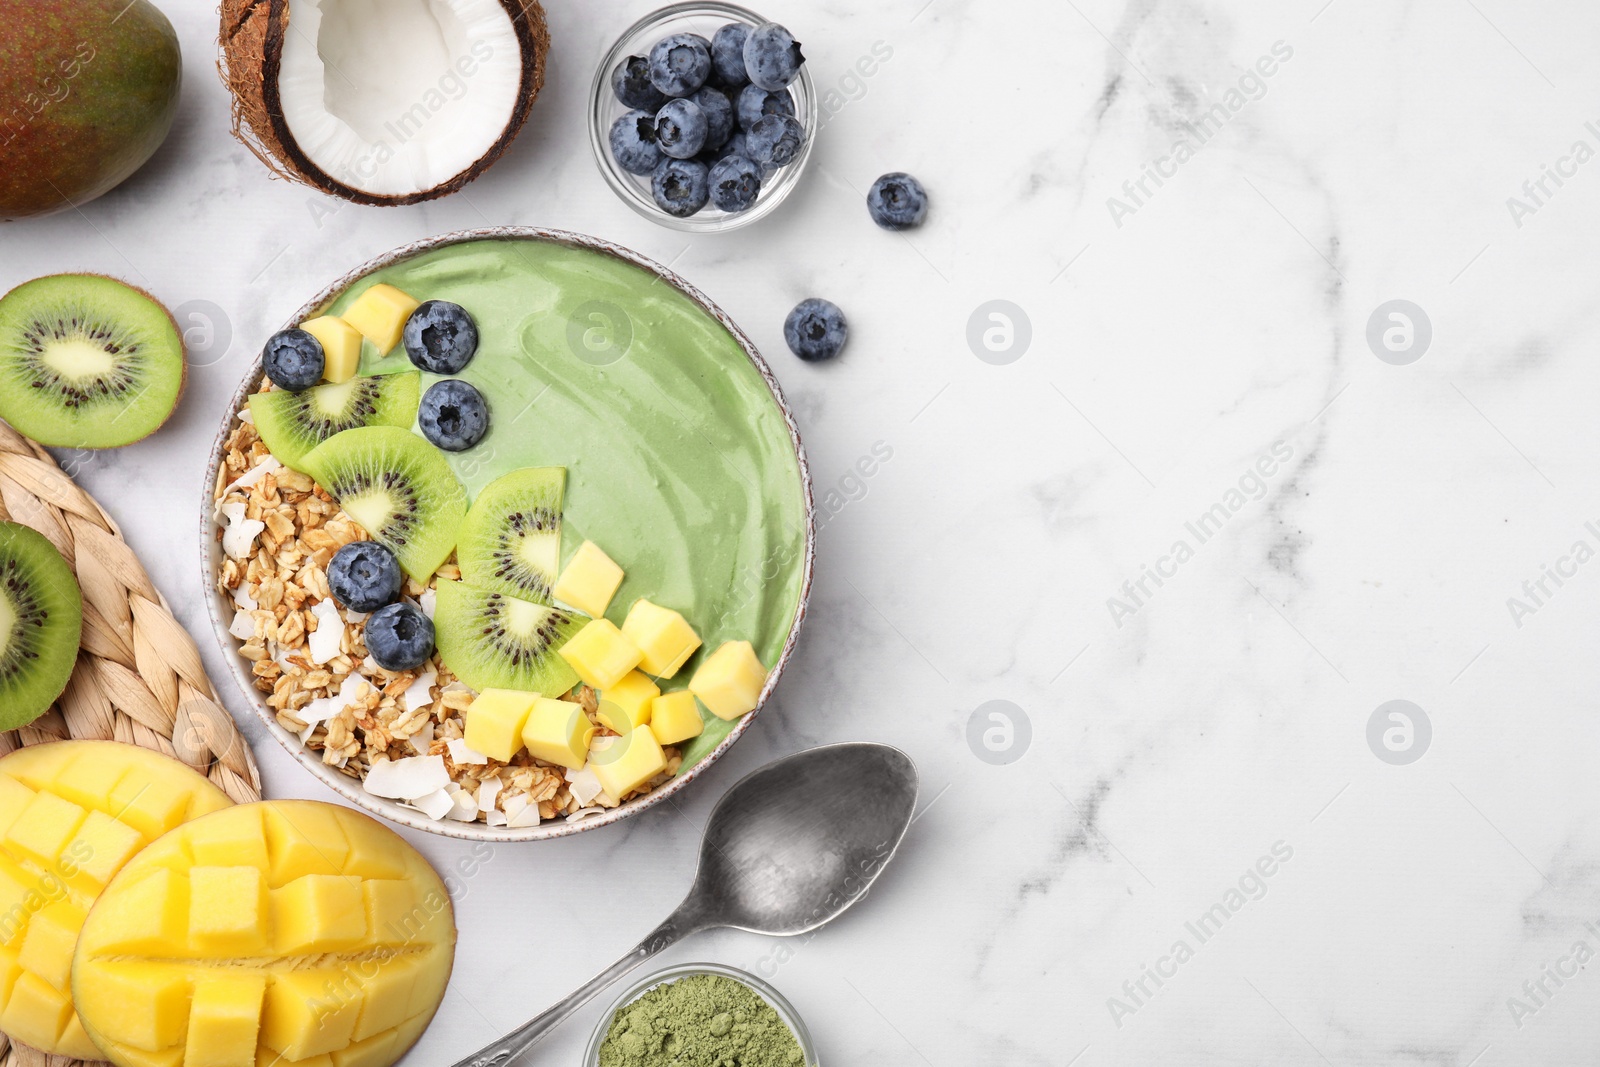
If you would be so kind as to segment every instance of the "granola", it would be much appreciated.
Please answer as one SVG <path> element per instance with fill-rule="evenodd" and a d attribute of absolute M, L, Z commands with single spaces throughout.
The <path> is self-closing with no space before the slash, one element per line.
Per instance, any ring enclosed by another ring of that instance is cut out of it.
<path fill-rule="evenodd" d="M 505 764 L 466 748 L 464 714 L 476 694 L 451 674 L 437 656 L 415 671 L 389 672 L 368 656 L 360 625 L 363 615 L 341 609 L 329 593 L 325 570 L 340 547 L 367 535 L 312 478 L 284 466 L 271 456 L 245 411 L 227 441 L 214 492 L 217 537 L 225 551 L 217 586 L 236 605 L 231 633 L 276 721 L 331 767 L 365 785 L 375 765 L 383 765 L 380 777 L 391 776 L 398 767 L 442 774 L 437 790 L 405 802 L 433 817 L 521 828 L 558 817 L 577 820 L 658 788 L 678 773 L 682 757 L 677 747 L 666 747 L 666 770 L 625 798 L 605 795 L 591 770 L 571 771 L 520 752 Z M 598 720 L 596 692 L 585 686 L 563 698 L 580 704 L 596 728 L 596 739 L 615 735 Z M 423 585 L 408 577 L 403 593 L 431 616 L 435 580 Z M 453 561 L 440 569 L 437 578 L 460 577 Z"/>

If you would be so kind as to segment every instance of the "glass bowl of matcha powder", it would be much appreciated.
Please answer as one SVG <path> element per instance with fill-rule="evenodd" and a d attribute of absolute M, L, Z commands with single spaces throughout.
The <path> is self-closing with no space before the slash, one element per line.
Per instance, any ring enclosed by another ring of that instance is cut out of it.
<path fill-rule="evenodd" d="M 748 972 L 715 964 L 697 962 L 654 973 L 624 992 L 604 1018 L 591 1039 L 585 1062 L 590 1067 L 817 1067 L 818 1060 L 807 1030 L 791 1004 L 772 987 Z"/>

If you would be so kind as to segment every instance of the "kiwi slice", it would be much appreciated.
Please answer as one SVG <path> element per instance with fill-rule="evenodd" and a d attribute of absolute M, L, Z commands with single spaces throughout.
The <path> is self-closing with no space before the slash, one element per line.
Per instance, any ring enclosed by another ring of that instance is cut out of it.
<path fill-rule="evenodd" d="M 460 680 L 477 691 L 494 688 L 534 692 L 553 697 L 569 692 L 580 679 L 568 663 L 556 652 L 590 620 L 550 606 L 536 604 L 464 582 L 444 581 L 438 582 L 435 621 L 437 649 L 443 661 Z"/>
<path fill-rule="evenodd" d="M 67 686 L 80 648 L 82 620 L 82 595 L 71 568 L 50 541 L 30 527 L 0 521 L 0 730 L 12 730 L 31 722 L 47 711 Z"/>
<path fill-rule="evenodd" d="M 186 379 L 183 339 L 169 312 L 145 292 L 111 278 L 85 274 L 60 274 L 25 282 L 0 299 L 0 417 L 34 440 L 50 446 L 92 449 L 119 447 L 143 439 L 164 424 L 175 409 Z"/>
<path fill-rule="evenodd" d="M 393 550 L 407 574 L 425 583 L 450 556 L 467 509 L 466 492 L 439 450 L 410 431 L 388 425 L 349 429 L 330 438 L 305 456 L 302 466 L 374 540 Z"/>
<path fill-rule="evenodd" d="M 486 486 L 475 499 L 458 539 L 458 560 L 464 580 L 481 587 L 542 604 L 549 604 L 560 565 L 561 519 L 566 470 L 561 467 L 522 468 L 503 476 Z"/>
<path fill-rule="evenodd" d="M 345 383 L 317 386 L 299 393 L 282 390 L 254 394 L 247 400 L 258 431 L 273 456 L 286 465 L 298 469 L 308 452 L 338 433 L 365 426 L 388 426 L 409 429 L 415 421 L 420 401 L 420 372 L 411 372 L 380 376 L 355 378 Z"/>

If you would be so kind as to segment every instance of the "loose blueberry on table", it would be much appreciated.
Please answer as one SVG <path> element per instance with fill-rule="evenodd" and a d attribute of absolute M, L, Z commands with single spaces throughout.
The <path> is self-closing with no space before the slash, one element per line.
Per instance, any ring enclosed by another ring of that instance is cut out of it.
<path fill-rule="evenodd" d="M 891 172 L 881 176 L 874 182 L 867 195 L 867 204 L 870 216 L 876 224 L 885 229 L 902 230 L 916 227 L 924 221 L 929 206 L 925 189 L 915 177 L 902 172 Z"/>
<path fill-rule="evenodd" d="M 263 366 L 267 377 L 280 388 L 293 392 L 301 392 L 314 386 L 322 379 L 325 368 L 325 357 L 323 347 L 316 337 L 303 329 L 292 328 L 273 335 L 263 348 Z"/>
<path fill-rule="evenodd" d="M 810 298 L 800 302 L 790 313 L 784 324 L 785 341 L 797 357 L 808 362 L 818 362 L 835 358 L 844 347 L 848 336 L 848 326 L 841 309 L 829 301 L 817 298 Z"/>
<path fill-rule="evenodd" d="M 368 618 L 364 630 L 368 652 L 379 666 L 388 671 L 412 670 L 427 662 L 435 648 L 435 628 L 431 620 L 418 607 L 406 602 L 398 602 L 382 608 Z"/>
<path fill-rule="evenodd" d="M 429 300 L 419 305 L 407 319 L 403 333 L 403 342 L 412 363 L 422 370 L 438 374 L 456 374 L 466 367 L 476 353 L 478 345 L 478 333 L 475 321 L 461 306 L 447 301 Z"/>
<path fill-rule="evenodd" d="M 398 601 L 402 589 L 404 578 L 400 564 L 394 553 L 382 545 L 371 541 L 356 541 L 345 545 L 335 554 L 327 570 L 328 587 L 335 600 L 351 611 L 370 613 Z"/>
<path fill-rule="evenodd" d="M 425 437 L 442 450 L 457 452 L 468 450 L 480 442 L 488 431 L 489 419 L 488 405 L 480 392 L 469 383 L 458 379 L 448 379 L 435 384 L 423 395 L 418 412 L 418 423 Z"/>

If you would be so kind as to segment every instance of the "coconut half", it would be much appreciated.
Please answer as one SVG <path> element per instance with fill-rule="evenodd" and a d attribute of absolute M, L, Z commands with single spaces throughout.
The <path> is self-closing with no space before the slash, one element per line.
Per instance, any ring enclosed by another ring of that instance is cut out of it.
<path fill-rule="evenodd" d="M 537 0 L 223 0 L 219 70 L 232 95 L 235 135 L 276 173 L 355 203 L 397 206 L 445 196 L 475 179 L 504 153 L 525 122 L 544 80 L 549 36 L 543 11 Z"/>

